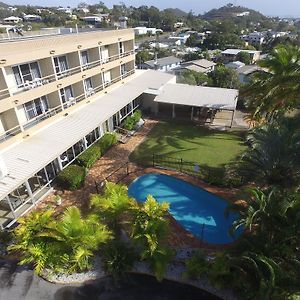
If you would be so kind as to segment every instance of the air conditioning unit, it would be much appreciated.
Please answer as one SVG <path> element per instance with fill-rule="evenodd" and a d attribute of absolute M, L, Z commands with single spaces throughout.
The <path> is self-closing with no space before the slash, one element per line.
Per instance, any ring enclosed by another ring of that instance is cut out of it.
<path fill-rule="evenodd" d="M 0 155 L 0 180 L 4 178 L 4 177 L 8 175 L 8 169 L 2 157 Z"/>

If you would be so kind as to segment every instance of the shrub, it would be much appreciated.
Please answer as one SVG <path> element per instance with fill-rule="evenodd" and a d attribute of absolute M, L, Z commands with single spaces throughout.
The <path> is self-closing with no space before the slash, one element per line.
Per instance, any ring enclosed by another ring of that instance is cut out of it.
<path fill-rule="evenodd" d="M 97 143 L 95 145 L 99 147 L 101 152 L 101 155 L 105 154 L 108 150 L 110 148 L 117 143 L 117 137 L 115 133 L 105 133 L 103 137 L 101 137 Z"/>
<path fill-rule="evenodd" d="M 106 272 L 110 275 L 115 279 L 118 279 L 124 277 L 125 273 L 131 271 L 135 260 L 136 256 L 132 248 L 130 248 L 122 242 L 118 241 L 114 241 L 109 244 L 104 252 L 104 265 Z"/>
<path fill-rule="evenodd" d="M 101 156 L 101 150 L 99 146 L 100 145 L 93 145 L 81 154 L 77 159 L 77 163 L 81 166 L 88 168 L 88 169 L 92 167 L 92 166 Z"/>
<path fill-rule="evenodd" d="M 57 181 L 60 186 L 65 189 L 70 190 L 75 190 L 81 188 L 84 184 L 85 179 L 86 175 L 86 171 L 84 167 L 76 165 L 70 165 L 60 172 L 57 178 Z"/>
<path fill-rule="evenodd" d="M 183 274 L 183 278 L 186 279 L 190 278 L 193 279 L 198 279 L 205 275 L 209 272 L 209 264 L 206 260 L 205 254 L 203 251 L 199 250 L 189 259 L 185 261 L 186 269 L 186 270 Z"/>
<path fill-rule="evenodd" d="M 135 126 L 141 118 L 142 116 L 142 112 L 140 110 L 136 110 L 132 116 L 128 116 L 125 120 L 123 126 L 126 130 L 133 130 Z"/>

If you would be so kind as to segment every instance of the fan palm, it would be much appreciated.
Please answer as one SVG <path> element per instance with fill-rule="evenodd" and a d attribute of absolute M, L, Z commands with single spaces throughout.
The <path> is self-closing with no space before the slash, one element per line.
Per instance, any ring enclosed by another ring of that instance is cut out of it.
<path fill-rule="evenodd" d="M 253 111 L 252 113 L 254 118 L 261 118 L 265 116 L 268 118 L 273 118 L 284 113 L 288 110 L 296 108 L 300 103 L 300 46 L 284 45 L 278 45 L 265 60 L 260 61 L 259 65 L 267 71 L 257 73 L 253 78 L 252 82 L 241 91 L 241 97 L 244 97 L 249 102 L 249 106 Z"/>

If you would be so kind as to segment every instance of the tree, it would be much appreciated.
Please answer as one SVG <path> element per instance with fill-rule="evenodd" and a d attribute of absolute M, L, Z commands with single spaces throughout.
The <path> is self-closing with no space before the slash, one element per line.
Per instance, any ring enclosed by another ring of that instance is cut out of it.
<path fill-rule="evenodd" d="M 144 50 L 137 52 L 136 57 L 136 61 L 138 65 L 142 64 L 146 61 L 150 60 L 154 57 L 147 51 Z"/>
<path fill-rule="evenodd" d="M 278 121 L 273 121 L 273 122 L 254 129 L 252 131 L 248 136 L 249 149 L 243 154 L 241 170 L 245 176 L 258 183 L 259 184 L 276 185 L 284 188 L 290 188 L 297 187 L 300 181 L 300 134 L 295 125 L 288 120 L 282 120 Z"/>
<path fill-rule="evenodd" d="M 98 250 L 99 246 L 105 243 L 112 238 L 111 232 L 102 224 L 98 220 L 97 216 L 93 215 L 89 215 L 85 218 L 82 217 L 78 208 L 74 207 L 69 207 L 58 221 L 53 218 L 54 211 L 36 212 L 31 214 L 26 218 L 20 218 L 20 225 L 14 230 L 15 239 L 15 243 L 9 247 L 9 251 L 16 251 L 21 254 L 21 259 L 20 264 L 34 263 L 35 272 L 40 273 L 43 269 L 47 268 L 57 272 L 69 273 L 86 270 L 91 267 L 91 260 L 94 251 Z"/>
<path fill-rule="evenodd" d="M 188 71 L 183 72 L 183 74 L 179 75 L 177 79 L 177 82 L 180 83 L 192 85 L 198 85 L 198 86 L 202 85 L 206 85 L 210 86 L 212 84 L 211 80 L 207 74 L 199 72 L 193 71 L 188 70 Z"/>
<path fill-rule="evenodd" d="M 278 45 L 266 59 L 259 62 L 259 65 L 267 71 L 265 72 L 259 72 L 253 77 L 253 81 L 241 91 L 241 96 L 245 98 L 252 113 L 252 117 L 256 119 L 261 119 L 265 118 L 268 120 L 279 117 L 285 114 L 287 111 L 295 109 L 299 106 L 300 102 L 300 47 L 288 45 Z"/>
<path fill-rule="evenodd" d="M 142 206 L 135 210 L 135 215 L 132 224 L 132 229 L 131 236 L 138 244 L 142 249 L 141 254 L 141 259 L 148 261 L 158 280 L 162 280 L 166 268 L 173 254 L 171 250 L 164 244 L 168 233 L 168 221 L 166 220 L 166 216 L 169 206 L 167 203 L 158 203 L 152 196 L 148 196 L 146 200 Z"/>
<path fill-rule="evenodd" d="M 209 73 L 209 78 L 211 78 L 213 86 L 223 88 L 238 88 L 240 84 L 239 82 L 237 73 L 233 70 L 225 67 L 226 66 L 217 66 L 213 72 Z"/>
<path fill-rule="evenodd" d="M 247 65 L 251 64 L 251 57 L 249 53 L 245 51 L 242 51 L 238 53 L 236 57 L 236 60 L 240 61 L 246 64 Z"/>

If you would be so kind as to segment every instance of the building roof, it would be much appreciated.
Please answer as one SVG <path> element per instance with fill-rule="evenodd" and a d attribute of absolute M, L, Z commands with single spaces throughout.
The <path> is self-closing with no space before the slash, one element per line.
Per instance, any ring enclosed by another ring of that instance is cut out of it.
<path fill-rule="evenodd" d="M 249 54 L 253 54 L 260 53 L 260 51 L 252 50 L 235 49 L 227 49 L 224 51 L 222 51 L 222 54 L 235 55 L 236 55 L 241 52 L 248 52 Z"/>
<path fill-rule="evenodd" d="M 174 56 L 168 56 L 170 57 L 165 57 L 157 59 L 157 65 L 162 66 L 164 66 L 176 63 L 180 63 L 181 61 L 182 60 Z M 145 64 L 153 68 L 154 68 L 156 60 L 151 60 L 150 61 L 146 61 Z"/>
<path fill-rule="evenodd" d="M 237 69 L 236 71 L 240 74 L 245 75 L 249 75 L 257 71 L 263 71 L 263 69 L 257 65 L 246 65 L 242 67 Z"/>
<path fill-rule="evenodd" d="M 154 102 L 193 106 L 200 107 L 204 107 L 216 109 L 229 110 L 235 110 L 236 108 L 238 94 L 238 90 L 232 89 L 217 88 L 209 87 L 195 86 L 184 84 L 170 84 L 165 85 L 162 90 L 160 94 L 155 98 Z"/>
<path fill-rule="evenodd" d="M 91 102 L 70 113 L 66 116 L 62 116 L 50 125 L 45 127 L 37 133 L 10 147 L 2 151 L 1 155 L 8 169 L 9 175 L 0 180 L 0 200 L 14 190 L 21 184 L 32 176 L 66 150 L 118 111 L 128 103 L 143 93 L 144 91 L 157 90 L 174 78 L 174 76 L 166 73 L 149 70 L 138 70 L 132 79 L 122 85 L 117 86 L 107 93 L 91 98 Z"/>
<path fill-rule="evenodd" d="M 188 64 L 193 64 L 199 66 L 203 68 L 210 68 L 216 65 L 217 64 L 213 62 L 205 59 L 198 59 L 200 60 L 195 60 L 187 62 L 185 63 Z"/>
<path fill-rule="evenodd" d="M 181 68 L 193 71 L 200 72 L 202 73 L 207 72 L 207 69 L 200 66 L 191 64 L 192 65 L 185 65 L 181 67 L 179 68 Z"/>

